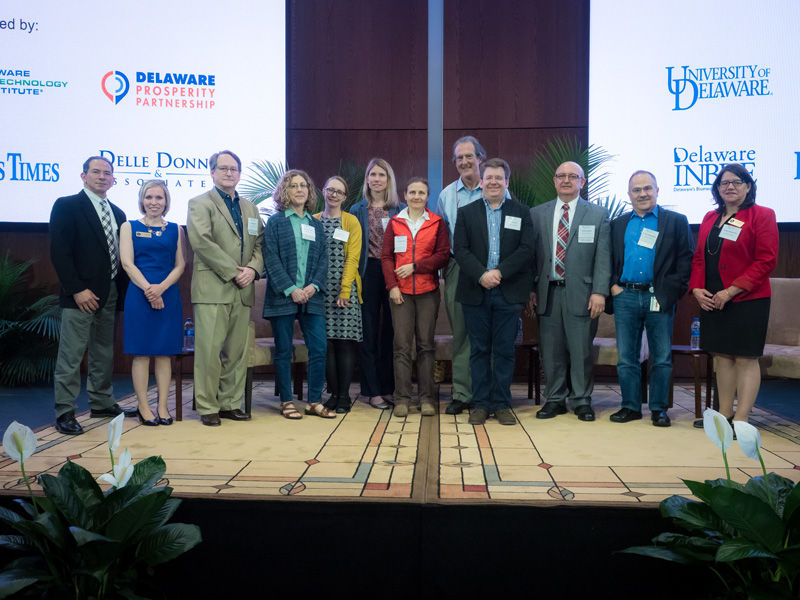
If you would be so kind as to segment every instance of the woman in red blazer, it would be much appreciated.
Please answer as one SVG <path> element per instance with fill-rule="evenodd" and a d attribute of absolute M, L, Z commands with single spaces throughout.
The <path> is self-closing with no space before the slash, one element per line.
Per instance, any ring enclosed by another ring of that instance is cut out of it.
<path fill-rule="evenodd" d="M 760 372 L 758 359 L 763 353 L 768 323 L 771 291 L 769 277 L 777 262 L 778 244 L 778 230 L 774 211 L 755 204 L 757 186 L 750 173 L 741 165 L 733 163 L 722 168 L 713 185 L 712 192 L 718 208 L 705 216 L 700 227 L 689 287 L 701 307 L 701 348 L 715 355 L 720 412 L 732 421 L 734 417 L 734 397 L 738 398 L 735 420 L 747 421 L 760 387 Z M 695 426 L 703 427 L 701 420 L 695 422 Z"/>
<path fill-rule="evenodd" d="M 422 416 L 434 416 L 434 382 L 435 328 L 440 302 L 439 277 L 438 271 L 447 265 L 450 255 L 449 235 L 443 219 L 426 208 L 429 191 L 428 180 L 414 176 L 405 187 L 406 207 L 390 219 L 384 233 L 381 262 L 387 289 L 389 293 L 394 333 L 393 345 L 395 382 L 394 415 L 400 417 L 408 416 L 412 385 L 412 345 L 416 337 L 418 389 Z"/>

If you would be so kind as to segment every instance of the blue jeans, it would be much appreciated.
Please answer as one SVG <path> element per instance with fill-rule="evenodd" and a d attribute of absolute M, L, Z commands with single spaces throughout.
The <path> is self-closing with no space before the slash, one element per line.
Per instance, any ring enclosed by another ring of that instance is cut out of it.
<path fill-rule="evenodd" d="M 507 303 L 500 289 L 496 288 L 484 290 L 482 304 L 475 306 L 462 304 L 466 327 L 470 343 L 470 367 L 472 378 L 472 395 L 475 408 L 493 412 L 511 407 L 510 387 L 515 365 L 515 341 L 518 330 L 522 304 Z"/>
<path fill-rule="evenodd" d="M 613 297 L 613 306 L 619 358 L 617 369 L 622 396 L 622 407 L 641 412 L 642 403 L 641 392 L 641 369 L 639 360 L 643 329 L 646 329 L 651 363 L 649 403 L 651 411 L 668 410 L 669 389 L 672 371 L 671 350 L 671 338 L 673 326 L 674 306 L 667 312 L 654 312 L 650 310 L 650 303 L 653 296 L 650 292 L 624 289 L 621 293 Z"/>
<path fill-rule="evenodd" d="M 299 308 L 297 313 L 292 315 L 269 317 L 275 341 L 275 351 L 274 362 L 276 373 L 276 380 L 281 402 L 287 402 L 292 400 L 291 358 L 293 347 L 294 320 L 298 319 L 309 354 L 307 373 L 308 381 L 308 403 L 320 403 L 325 380 L 325 373 L 327 342 L 325 315 L 308 314 Z"/>

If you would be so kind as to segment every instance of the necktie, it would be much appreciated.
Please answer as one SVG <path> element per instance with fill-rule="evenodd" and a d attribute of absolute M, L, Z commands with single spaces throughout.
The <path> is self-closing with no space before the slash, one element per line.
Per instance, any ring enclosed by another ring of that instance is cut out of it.
<path fill-rule="evenodd" d="M 565 269 L 564 262 L 567 244 L 569 236 L 569 205 L 566 203 L 562 203 L 562 214 L 559 223 L 557 235 L 557 247 L 555 269 L 556 274 L 561 278 L 564 278 Z"/>
<path fill-rule="evenodd" d="M 101 211 L 102 215 L 101 221 L 105 233 L 108 246 L 111 266 L 111 275 L 112 279 L 115 278 L 118 272 L 118 262 L 116 244 L 114 233 L 112 227 L 112 221 L 110 211 L 106 202 L 105 201 L 101 203 L 102 209 Z"/>

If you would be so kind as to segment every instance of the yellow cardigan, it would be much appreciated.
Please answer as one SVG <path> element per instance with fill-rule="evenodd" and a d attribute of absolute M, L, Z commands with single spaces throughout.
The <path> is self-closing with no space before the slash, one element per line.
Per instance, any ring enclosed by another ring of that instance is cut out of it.
<path fill-rule="evenodd" d="M 360 224 L 358 218 L 346 212 L 342 211 L 342 229 L 349 233 L 348 241 L 345 243 L 344 250 L 345 263 L 343 271 L 340 297 L 349 299 L 351 295 L 352 282 L 355 278 L 359 303 L 363 303 L 362 294 L 362 283 L 361 278 L 358 272 L 358 268 L 362 243 L 362 233 Z M 317 213 L 312 216 L 321 220 L 323 213 Z"/>

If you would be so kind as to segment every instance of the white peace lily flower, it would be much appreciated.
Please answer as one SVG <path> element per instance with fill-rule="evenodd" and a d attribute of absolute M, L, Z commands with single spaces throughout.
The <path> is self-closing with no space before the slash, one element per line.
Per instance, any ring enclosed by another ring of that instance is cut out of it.
<path fill-rule="evenodd" d="M 745 455 L 755 460 L 760 460 L 759 451 L 761 444 L 761 437 L 758 429 L 749 423 L 744 421 L 734 421 L 733 423 L 738 442 Z"/>
<path fill-rule="evenodd" d="M 113 454 L 119 446 L 125 417 L 124 413 L 121 413 L 111 421 L 108 426 L 108 442 L 111 453 Z"/>
<path fill-rule="evenodd" d="M 134 468 L 131 464 L 131 457 L 129 449 L 125 449 L 120 456 L 118 464 L 113 466 L 113 474 L 107 473 L 100 476 L 98 480 L 108 483 L 117 489 L 124 487 L 133 475 Z"/>
<path fill-rule="evenodd" d="M 707 437 L 724 452 L 733 444 L 733 430 L 727 419 L 720 413 L 711 409 L 706 409 L 703 416 L 704 428 Z"/>
<path fill-rule="evenodd" d="M 14 421 L 8 427 L 3 437 L 3 446 L 6 453 L 15 461 L 22 463 L 32 456 L 36 449 L 37 445 L 37 438 L 33 431 L 28 427 L 19 423 Z"/>

